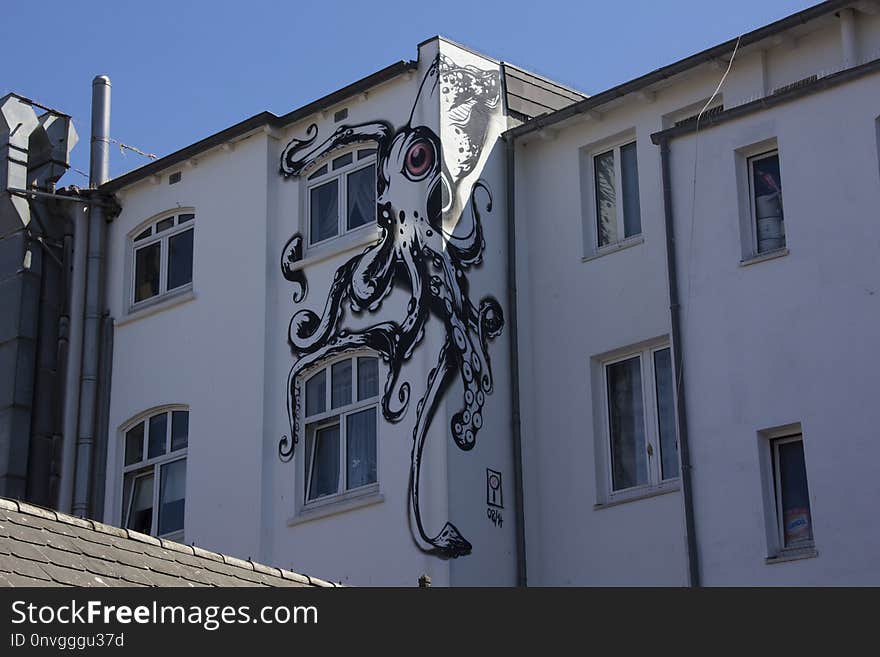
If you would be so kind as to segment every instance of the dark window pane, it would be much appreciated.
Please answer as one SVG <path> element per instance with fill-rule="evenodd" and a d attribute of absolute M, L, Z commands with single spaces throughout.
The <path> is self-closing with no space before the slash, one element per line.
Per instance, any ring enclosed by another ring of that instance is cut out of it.
<path fill-rule="evenodd" d="M 752 159 L 752 187 L 754 195 L 758 254 L 778 249 L 785 247 L 785 237 L 780 170 L 778 153 L 770 156 Z"/>
<path fill-rule="evenodd" d="M 156 233 L 161 232 L 170 228 L 174 226 L 174 217 L 169 217 L 160 221 L 156 225 Z"/>
<path fill-rule="evenodd" d="M 195 215 L 191 213 L 187 213 L 189 214 L 183 214 L 179 215 L 178 220 L 178 225 L 182 224 L 189 221 L 193 220 Z"/>
<path fill-rule="evenodd" d="M 641 233 L 638 169 L 637 162 L 636 143 L 634 142 L 621 147 L 620 151 L 621 163 L 622 194 L 624 217 L 624 228 L 625 238 Z"/>
<path fill-rule="evenodd" d="M 339 424 L 315 431 L 315 433 L 309 480 L 309 487 L 308 500 L 313 500 L 326 495 L 338 493 L 339 467 Z"/>
<path fill-rule="evenodd" d="M 376 438 L 376 407 L 346 416 L 346 488 L 351 489 L 366 485 L 377 481 Z"/>
<path fill-rule="evenodd" d="M 365 159 L 371 156 L 376 154 L 377 149 L 373 148 L 374 149 L 364 149 L 358 150 L 357 159 L 360 160 Z"/>
<path fill-rule="evenodd" d="M 144 428 L 144 423 L 140 422 L 126 432 L 125 447 L 125 466 L 140 462 L 143 458 Z"/>
<path fill-rule="evenodd" d="M 644 415 L 640 358 L 636 357 L 607 366 L 609 416 L 612 468 L 612 490 L 620 490 L 648 483 L 648 470 L 644 424 Z"/>
<path fill-rule="evenodd" d="M 326 370 L 322 370 L 306 381 L 306 415 L 309 416 L 326 411 Z"/>
<path fill-rule="evenodd" d="M 162 535 L 181 530 L 184 526 L 186 468 L 186 459 L 181 459 L 161 466 L 160 475 L 158 534 Z"/>
<path fill-rule="evenodd" d="M 313 244 L 337 235 L 338 229 L 338 180 L 333 180 L 310 190 L 310 242 Z"/>
<path fill-rule="evenodd" d="M 172 411 L 172 418 L 171 452 L 181 449 L 186 448 L 188 444 L 188 411 Z"/>
<path fill-rule="evenodd" d="M 135 250 L 135 303 L 158 295 L 160 278 L 160 242 L 152 244 Z"/>
<path fill-rule="evenodd" d="M 352 229 L 373 221 L 375 216 L 375 209 L 376 205 L 375 196 L 376 192 L 375 167 L 370 166 L 351 173 L 347 177 L 347 202 L 348 206 L 347 219 L 347 228 Z"/>
<path fill-rule="evenodd" d="M 803 440 L 779 443 L 778 451 L 780 486 L 784 542 L 786 547 L 812 542 L 811 513 L 803 447 Z"/>
<path fill-rule="evenodd" d="M 658 412 L 658 427 L 661 456 L 661 478 L 665 480 L 679 477 L 679 462 L 675 415 L 671 353 L 670 348 L 655 351 L 654 356 L 655 380 Z"/>
<path fill-rule="evenodd" d="M 332 408 L 350 404 L 352 400 L 352 361 L 350 359 L 333 364 L 332 368 L 331 377 L 331 404 Z"/>
<path fill-rule="evenodd" d="M 379 395 L 378 359 L 374 357 L 358 357 L 358 401 L 363 400 Z"/>
<path fill-rule="evenodd" d="M 148 458 L 152 458 L 163 455 L 166 451 L 167 437 L 167 413 L 163 413 L 150 417 L 149 422 L 148 447 Z"/>
<path fill-rule="evenodd" d="M 137 235 L 134 239 L 134 241 L 138 241 L 142 239 L 144 239 L 148 237 L 152 234 L 152 226 L 150 226 Z"/>
<path fill-rule="evenodd" d="M 308 176 L 308 180 L 311 180 L 326 174 L 328 171 L 328 165 L 325 164 Z"/>
<path fill-rule="evenodd" d="M 180 287 L 192 281 L 193 254 L 193 230 L 191 229 L 169 237 L 168 290 Z"/>
<path fill-rule="evenodd" d="M 129 529 L 150 535 L 152 530 L 153 492 L 154 476 L 151 474 L 146 476 L 129 475 L 126 479 L 126 487 L 128 491 L 126 503 L 127 514 L 125 520 L 125 526 Z"/>
<path fill-rule="evenodd" d="M 598 242 L 599 247 L 617 242 L 617 207 L 614 156 L 613 150 L 594 157 Z"/>
<path fill-rule="evenodd" d="M 332 168 L 335 170 L 352 163 L 353 159 L 353 153 L 349 153 L 333 159 L 332 164 Z"/>

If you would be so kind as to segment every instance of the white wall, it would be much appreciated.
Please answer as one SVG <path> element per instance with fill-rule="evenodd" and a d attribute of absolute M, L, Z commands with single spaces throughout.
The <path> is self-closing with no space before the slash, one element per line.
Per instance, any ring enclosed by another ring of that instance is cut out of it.
<path fill-rule="evenodd" d="M 868 339 L 877 324 L 874 211 L 877 187 L 876 81 L 868 81 L 700 133 L 696 223 L 690 226 L 694 137 L 674 140 L 672 160 L 679 274 L 684 298 L 686 373 L 700 554 L 706 584 L 852 583 L 874 581 L 878 573 L 867 560 L 878 537 L 864 514 L 877 492 L 868 471 L 869 427 L 877 421 L 866 399 L 878 384 Z M 598 508 L 596 444 L 603 442 L 601 386 L 595 357 L 645 341 L 668 338 L 669 317 L 660 155 L 649 135 L 699 110 L 727 68 L 725 63 L 703 65 L 656 86 L 648 96 L 631 95 L 598 108 L 602 114 L 569 121 L 519 140 L 516 155 L 517 266 L 528 570 L 530 584 L 687 584 L 683 504 L 680 491 Z M 758 430 L 795 422 L 803 422 L 819 558 L 767 566 L 758 460 Z M 790 256 L 742 268 L 733 150 L 772 136 L 781 142 Z M 841 68 L 839 20 L 828 17 L 798 28 L 798 40 L 770 39 L 760 46 L 740 49 L 719 96 L 728 109 L 812 74 Z M 585 166 L 593 149 L 628 134 L 637 139 L 643 243 L 590 259 L 591 179 Z M 861 58 L 877 50 L 876 19 L 857 14 Z"/>
<path fill-rule="evenodd" d="M 872 504 L 880 492 L 873 464 L 879 454 L 875 438 L 880 413 L 872 397 L 880 384 L 875 347 L 880 311 L 880 278 L 876 266 L 880 229 L 875 218 L 879 191 L 876 131 L 880 104 L 880 76 L 875 75 L 699 133 L 695 212 L 691 207 L 695 135 L 672 141 L 675 225 L 680 247 L 677 253 L 681 282 L 685 364 L 694 475 L 696 522 L 705 583 L 710 585 L 877 584 L 880 573 L 872 557 L 880 547 L 880 530 L 870 520 Z M 801 422 L 818 558 L 766 565 L 768 551 L 759 464 L 759 430 Z M 774 136 L 779 143 L 788 256 L 741 267 L 740 227 L 735 150 Z"/>
<path fill-rule="evenodd" d="M 592 359 L 607 352 L 664 336 L 669 333 L 663 218 L 659 174 L 659 154 L 650 142 L 649 133 L 658 129 L 661 115 L 694 101 L 660 98 L 652 105 L 629 104 L 594 123 L 586 122 L 567 128 L 550 141 L 533 139 L 516 151 L 518 293 L 527 540 L 529 584 L 538 585 L 684 584 L 686 578 L 680 493 L 676 492 L 598 509 L 595 441 L 604 439 L 593 428 L 602 424 L 593 403 Z M 584 222 L 581 192 L 581 148 L 634 128 L 637 140 L 643 243 L 586 261 L 584 232 L 592 227 Z"/>
<path fill-rule="evenodd" d="M 110 417 L 108 473 L 121 472 L 123 438 L 118 429 L 134 416 L 161 404 L 179 403 L 190 406 L 190 435 L 187 466 L 186 540 L 244 557 L 259 554 L 260 518 L 252 510 L 261 507 L 261 488 L 246 484 L 261 478 L 262 404 L 265 299 L 266 183 L 266 137 L 258 134 L 238 143 L 233 157 L 212 153 L 200 158 L 194 168 L 181 167 L 182 181 L 169 186 L 166 173 L 158 184 L 145 181 L 122 194 L 123 213 L 109 226 L 107 296 L 111 314 L 116 320 Z M 178 207 L 195 207 L 193 285 L 194 299 L 127 322 L 125 245 L 128 235 L 147 218 Z M 119 524 L 121 480 L 108 477 L 105 520 Z"/>
<path fill-rule="evenodd" d="M 283 277 L 279 266 L 284 245 L 293 233 L 305 233 L 305 183 L 296 177 L 285 179 L 279 172 L 279 156 L 291 139 L 304 137 L 313 122 L 322 140 L 340 126 L 383 120 L 398 128 L 407 124 L 424 76 L 440 50 L 458 64 L 498 69 L 497 64 L 448 43 L 434 39 L 420 46 L 419 69 L 279 131 L 260 131 L 226 149 L 217 148 L 198 157 L 195 166 L 181 166 L 182 181 L 169 186 L 166 170 L 157 184 L 150 179 L 132 185 L 119 195 L 124 209 L 109 231 L 108 298 L 116 326 L 108 472 L 122 469 L 122 426 L 131 418 L 159 405 L 175 403 L 191 407 L 187 479 L 186 541 L 242 557 L 255 559 L 349 584 L 415 586 L 421 573 L 431 575 L 434 585 L 515 583 L 513 477 L 507 337 L 490 341 L 489 351 L 494 369 L 494 392 L 488 396 L 477 447 L 464 453 L 452 444 L 449 427 L 464 395 L 458 375 L 442 400 L 426 441 L 421 496 L 426 531 L 438 532 L 448 520 L 458 525 L 473 546 L 473 553 L 452 562 L 424 553 L 414 542 L 408 519 L 410 468 L 416 410 L 448 330 L 435 312 L 426 325 L 424 338 L 400 374 L 412 386 L 408 411 L 397 424 L 379 418 L 378 454 L 379 492 L 358 508 L 339 508 L 315 518 L 299 514 L 304 440 L 290 463 L 278 459 L 279 438 L 291 434 L 287 415 L 287 379 L 295 360 L 287 340 L 291 315 L 305 307 L 321 314 L 336 271 L 375 239 L 376 231 L 367 229 L 355 240 L 340 239 L 321 249 L 307 250 L 301 267 L 309 282 L 308 296 L 298 304 L 292 301 L 294 286 Z M 196 208 L 193 293 L 135 315 L 127 314 L 127 241 L 137 227 L 159 213 L 180 207 Z M 500 111 L 487 138 L 489 146 L 472 177 L 484 169 L 495 198 L 494 212 L 484 214 L 486 248 L 483 264 L 467 270 L 473 304 L 490 294 L 506 305 L 506 275 L 503 159 L 488 155 L 506 123 Z M 377 313 L 348 314 L 342 325 L 354 330 L 383 321 L 403 322 L 411 296 L 408 282 L 399 278 Z M 504 471 L 507 521 L 499 529 L 486 515 L 486 467 Z M 121 478 L 109 478 L 106 521 L 119 523 Z M 438 97 L 423 98 L 417 118 L 436 124 L 441 110 Z M 348 108 L 348 117 L 336 124 L 333 115 L 340 108 Z M 383 384 L 386 364 L 379 366 Z"/>

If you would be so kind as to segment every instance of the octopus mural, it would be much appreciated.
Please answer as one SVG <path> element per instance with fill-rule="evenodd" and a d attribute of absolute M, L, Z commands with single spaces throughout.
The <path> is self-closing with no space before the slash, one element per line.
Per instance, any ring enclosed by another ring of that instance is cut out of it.
<path fill-rule="evenodd" d="M 501 108 L 500 72 L 459 65 L 442 53 L 434 59 L 421 82 L 408 122 L 396 128 L 384 120 L 341 126 L 319 141 L 317 125 L 310 125 L 303 139 L 293 139 L 281 153 L 281 174 L 296 177 L 333 151 L 366 142 L 377 147 L 377 185 L 376 206 L 379 240 L 337 269 L 321 314 L 300 308 L 290 320 L 288 341 L 296 361 L 288 377 L 288 412 L 292 434 L 279 442 L 279 456 L 284 462 L 290 460 L 300 439 L 303 397 L 302 374 L 331 356 L 367 349 L 378 353 L 388 367 L 380 404 L 383 417 L 390 422 L 400 422 L 411 402 L 412 383 L 401 379 L 401 370 L 422 341 L 427 323 L 432 317 L 442 322 L 444 338 L 416 407 L 411 458 L 409 507 L 414 539 L 421 549 L 447 558 L 470 554 L 472 546 L 450 521 L 437 533 L 425 531 L 418 492 L 425 437 L 443 395 L 458 376 L 463 386 L 462 406 L 450 420 L 451 437 L 461 450 L 472 450 L 483 421 L 485 397 L 494 390 L 488 343 L 502 332 L 504 321 L 501 305 L 491 295 L 472 302 L 467 272 L 480 263 L 485 246 L 481 220 L 484 212 L 492 212 L 492 195 L 487 185 L 478 179 L 480 159 L 492 121 L 497 121 Z M 346 326 L 344 313 L 379 315 L 385 299 L 397 285 L 410 295 L 405 314 L 356 330 Z M 293 301 L 300 304 L 308 294 L 306 277 L 296 264 L 303 256 L 303 236 L 296 233 L 282 251 L 281 271 L 295 286 Z M 443 143 L 437 131 L 417 117 L 438 115 Z"/>

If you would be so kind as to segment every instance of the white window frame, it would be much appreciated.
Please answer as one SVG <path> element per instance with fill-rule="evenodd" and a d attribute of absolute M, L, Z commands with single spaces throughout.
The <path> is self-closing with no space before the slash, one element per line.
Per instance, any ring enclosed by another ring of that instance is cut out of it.
<path fill-rule="evenodd" d="M 587 169 L 589 173 L 588 178 L 589 193 L 585 195 L 589 203 L 589 211 L 585 214 L 590 218 L 591 228 L 589 232 L 591 241 L 587 249 L 588 254 L 601 255 L 619 250 L 627 246 L 638 244 L 644 241 L 644 228 L 642 224 L 641 181 L 641 167 L 637 165 L 637 179 L 639 183 L 639 213 L 640 231 L 630 236 L 625 236 L 625 220 L 624 211 L 621 148 L 634 144 L 636 151 L 636 158 L 638 164 L 638 141 L 634 132 L 629 132 L 625 136 L 601 143 L 588 149 L 586 154 L 588 159 Z M 612 151 L 614 158 L 614 169 L 615 183 L 617 240 L 604 245 L 599 244 L 600 231 L 599 222 L 596 157 Z"/>
<path fill-rule="evenodd" d="M 599 378 L 601 388 L 599 413 L 601 417 L 601 465 L 597 481 L 599 485 L 597 507 L 651 496 L 680 489 L 681 468 L 677 416 L 676 375 L 674 358 L 670 358 L 672 369 L 676 441 L 676 451 L 679 461 L 679 476 L 663 479 L 659 423 L 659 408 L 657 396 L 654 359 L 657 352 L 668 349 L 672 357 L 671 345 L 664 342 L 616 352 L 613 356 L 600 359 L 599 366 L 601 370 Z M 646 442 L 645 447 L 648 452 L 648 482 L 625 489 L 613 490 L 613 463 L 608 386 L 608 366 L 639 357 L 644 412 L 642 419 L 644 425 Z"/>
<path fill-rule="evenodd" d="M 161 466 L 187 459 L 190 436 L 188 434 L 187 447 L 171 452 L 172 423 L 173 411 L 190 412 L 189 407 L 184 405 L 169 405 L 151 409 L 137 416 L 125 424 L 120 430 L 120 454 L 121 474 L 117 487 L 120 503 L 120 527 L 127 527 L 134 496 L 134 480 L 153 475 L 153 512 L 149 535 L 158 536 L 158 530 L 161 481 Z M 149 436 L 149 418 L 166 413 L 166 452 L 158 457 L 148 458 Z M 125 466 L 126 434 L 139 424 L 144 424 L 144 430 L 142 460 Z M 162 538 L 180 542 L 184 541 L 185 524 L 183 529 L 161 535 Z M 131 497 L 126 505 L 125 494 L 125 480 L 128 474 L 137 473 L 133 478 Z M 188 499 L 186 493 L 183 499 Z"/>
<path fill-rule="evenodd" d="M 767 554 L 766 563 L 770 564 L 797 559 L 809 558 L 817 556 L 813 504 L 810 498 L 810 509 L 812 540 L 797 545 L 785 546 L 784 517 L 782 511 L 780 468 L 778 453 L 779 445 L 799 441 L 804 449 L 805 465 L 807 454 L 803 430 L 800 422 L 786 425 L 758 431 L 760 461 L 761 465 L 767 542 Z M 807 486 L 808 496 L 812 498 L 809 486 L 809 472 L 807 472 Z"/>
<path fill-rule="evenodd" d="M 769 136 L 772 129 L 770 125 L 765 133 L 768 137 L 734 150 L 736 178 L 736 188 L 739 214 L 741 249 L 740 266 L 747 266 L 788 255 L 789 251 L 789 241 L 788 228 L 786 224 L 785 245 L 779 249 L 758 253 L 758 235 L 752 175 L 752 164 L 755 158 L 775 154 L 779 154 L 780 178 L 785 179 L 783 156 L 784 147 L 775 136 Z M 785 211 L 783 207 L 783 221 L 785 221 Z"/>
<path fill-rule="evenodd" d="M 132 313 L 192 291 L 195 272 L 196 213 L 194 208 L 178 208 L 152 217 L 130 232 L 127 238 L 127 286 L 126 295 L 128 312 Z M 167 286 L 168 268 L 168 260 L 170 253 L 170 238 L 189 230 L 193 230 L 193 269 L 190 282 L 169 290 Z M 137 273 L 136 262 L 136 252 L 155 243 L 160 243 L 160 269 L 158 294 L 139 301 L 135 301 Z M 157 225 L 168 218 L 173 218 L 175 225 L 158 233 Z M 146 230 L 151 230 L 150 236 L 136 241 L 137 237 Z M 180 216 L 193 215 L 191 219 L 181 223 Z"/>
<path fill-rule="evenodd" d="M 748 198 L 751 227 L 751 252 L 754 257 L 761 257 L 781 251 L 785 250 L 787 246 L 787 236 L 783 234 L 783 245 L 777 249 L 770 250 L 759 253 L 757 220 L 756 199 L 754 184 L 754 166 L 756 162 L 765 159 L 775 156 L 779 159 L 780 177 L 782 179 L 782 160 L 780 151 L 777 145 L 774 147 L 766 151 L 746 156 L 746 162 L 748 186 Z M 783 226 L 785 221 L 784 204 L 783 206 Z"/>
<path fill-rule="evenodd" d="M 375 205 L 372 209 L 373 213 L 372 220 L 352 229 L 347 229 L 348 197 L 347 179 L 349 175 L 369 167 L 373 167 L 375 181 L 378 174 L 376 152 L 359 160 L 358 155 L 360 151 L 371 150 L 376 151 L 376 144 L 360 144 L 354 147 L 333 152 L 315 162 L 302 173 L 301 178 L 303 182 L 304 232 L 306 236 L 306 250 L 319 249 L 345 236 L 359 233 L 371 226 L 375 232 L 377 223 Z M 337 179 L 338 210 L 336 235 L 316 242 L 312 242 L 311 202 L 312 190 Z M 334 170 L 332 166 L 333 161 L 348 154 L 352 154 L 352 162 Z M 308 178 L 325 165 L 328 169 L 327 173 L 312 180 Z"/>
<path fill-rule="evenodd" d="M 297 468 L 300 484 L 297 488 L 297 514 L 307 514 L 320 509 L 332 509 L 354 499 L 370 496 L 379 498 L 381 477 L 380 456 L 380 434 L 382 383 L 381 359 L 375 352 L 359 351 L 324 361 L 300 375 L 300 388 L 305 401 L 306 382 L 321 371 L 325 371 L 325 388 L 326 408 L 324 412 L 301 418 L 304 440 L 302 447 L 303 458 L 299 459 L 301 465 Z M 370 408 L 375 408 L 376 428 L 376 481 L 351 489 L 346 488 L 346 417 Z M 339 425 L 339 463 L 337 493 L 322 496 L 313 500 L 308 499 L 313 463 L 306 463 L 307 445 L 311 442 L 313 446 L 311 456 L 313 462 L 317 452 L 314 448 L 314 438 L 317 431 L 335 425 Z M 336 363 L 352 360 L 352 402 L 332 409 L 332 368 Z M 367 399 L 358 401 L 358 361 L 360 357 L 376 358 L 378 368 L 378 381 L 377 394 Z"/>

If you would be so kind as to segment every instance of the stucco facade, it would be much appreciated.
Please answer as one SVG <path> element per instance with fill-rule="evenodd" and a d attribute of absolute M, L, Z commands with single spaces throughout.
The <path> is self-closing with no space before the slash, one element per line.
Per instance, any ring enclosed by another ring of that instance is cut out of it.
<path fill-rule="evenodd" d="M 671 341 L 665 222 L 672 220 L 682 335 L 681 346 L 691 452 L 696 553 L 702 585 L 787 585 L 870 584 L 880 573 L 870 562 L 878 541 L 866 507 L 877 496 L 869 444 L 877 418 L 868 398 L 878 385 L 872 341 L 878 323 L 875 208 L 878 200 L 877 103 L 880 79 L 872 67 L 880 42 L 880 22 L 870 6 L 830 13 L 795 28 L 740 46 L 737 52 L 690 68 L 687 72 L 586 108 L 571 118 L 520 133 L 516 149 L 516 212 L 522 417 L 526 529 L 530 584 L 563 585 L 633 584 L 685 585 L 689 582 L 684 505 L 680 482 L 644 486 L 634 499 L 609 505 L 603 471 L 608 431 L 601 362 Z M 637 145 L 641 233 L 599 253 L 595 247 L 595 194 L 591 166 L 594 155 L 631 140 Z M 776 430 L 802 435 L 813 527 L 814 548 L 787 556 L 777 545 L 770 440 Z M 753 258 L 747 157 L 778 148 L 785 206 L 785 249 Z M 671 217 L 664 210 L 661 147 L 669 147 Z M 695 127 L 697 113 L 716 107 L 724 121 Z M 793 86 L 817 85 L 816 90 L 776 103 Z M 690 115 L 690 127 L 663 133 Z M 705 104 L 725 77 L 711 105 Z"/>
<path fill-rule="evenodd" d="M 420 44 L 416 61 L 402 62 L 283 117 L 263 113 L 101 187 L 122 209 L 107 225 L 104 305 L 112 327 L 105 444 L 92 477 L 103 498 L 102 521 L 163 534 L 180 541 L 353 585 L 414 585 L 424 573 L 437 585 L 713 585 L 876 584 L 880 573 L 870 560 L 880 543 L 869 513 L 874 498 L 872 429 L 880 419 L 870 400 L 879 383 L 872 341 L 880 316 L 876 265 L 880 78 L 880 11 L 874 3 L 827 2 L 591 97 L 437 37 Z M 796 515 L 784 497 L 794 485 L 805 511 Z M 781 460 L 794 444 L 797 478 Z"/>

